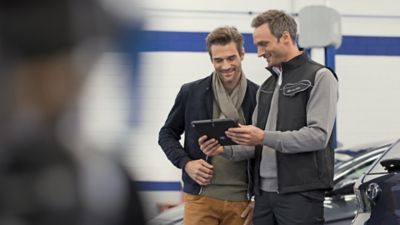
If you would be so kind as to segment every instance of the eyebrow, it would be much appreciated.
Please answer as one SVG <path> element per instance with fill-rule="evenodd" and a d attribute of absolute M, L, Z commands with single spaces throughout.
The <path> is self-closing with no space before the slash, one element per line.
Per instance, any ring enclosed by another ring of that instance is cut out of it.
<path fill-rule="evenodd" d="M 265 41 L 264 40 L 254 43 L 256 45 L 264 45 L 269 43 L 269 41 Z"/>
<path fill-rule="evenodd" d="M 227 59 L 233 57 L 237 57 L 237 55 L 235 54 L 231 55 L 230 55 L 224 58 L 222 57 L 212 57 L 213 60 L 220 59 Z"/>

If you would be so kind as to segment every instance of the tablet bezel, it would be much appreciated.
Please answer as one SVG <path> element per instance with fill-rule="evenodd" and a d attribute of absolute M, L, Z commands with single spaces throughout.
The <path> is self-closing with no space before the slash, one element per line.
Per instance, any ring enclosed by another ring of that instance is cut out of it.
<path fill-rule="evenodd" d="M 208 138 L 213 138 L 217 140 L 220 144 L 224 146 L 229 145 L 237 145 L 237 144 L 225 135 L 225 131 L 233 127 L 239 127 L 238 123 L 231 119 L 211 119 L 207 120 L 200 120 L 192 121 L 191 123 L 193 128 L 197 131 L 200 136 L 207 135 Z"/>

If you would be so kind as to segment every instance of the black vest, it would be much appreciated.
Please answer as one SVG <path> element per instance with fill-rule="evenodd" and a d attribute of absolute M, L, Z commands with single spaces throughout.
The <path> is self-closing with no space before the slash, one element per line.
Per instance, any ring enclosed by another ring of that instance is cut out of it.
<path fill-rule="evenodd" d="M 279 91 L 278 110 L 278 115 L 276 129 L 278 131 L 298 130 L 307 125 L 307 114 L 306 109 L 311 91 L 314 86 L 315 75 L 318 70 L 325 67 L 308 59 L 307 55 L 304 53 L 287 62 L 282 64 L 282 83 Z M 330 189 L 333 185 L 334 152 L 331 146 L 332 137 L 331 135 L 327 148 L 316 151 L 292 154 L 286 154 L 276 151 L 278 180 L 278 192 L 285 193 L 322 189 Z M 257 127 L 264 130 L 270 109 L 273 94 L 278 78 L 271 69 L 270 71 L 274 74 L 264 82 L 260 88 L 258 103 L 258 112 Z M 262 146 L 256 146 L 255 157 L 255 193 L 259 193 L 260 181 L 260 167 L 262 152 Z"/>

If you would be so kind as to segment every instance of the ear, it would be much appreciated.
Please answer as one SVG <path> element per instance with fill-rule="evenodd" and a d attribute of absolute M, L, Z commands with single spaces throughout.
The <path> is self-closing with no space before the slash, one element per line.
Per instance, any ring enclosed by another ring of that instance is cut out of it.
<path fill-rule="evenodd" d="M 245 51 L 245 50 L 242 46 L 242 48 L 239 54 L 240 54 L 240 57 L 242 61 L 244 59 Z"/>
<path fill-rule="evenodd" d="M 282 37 L 283 41 L 287 43 L 288 42 L 292 42 L 292 40 L 289 32 L 288 31 L 284 31 L 282 34 L 281 39 Z"/>

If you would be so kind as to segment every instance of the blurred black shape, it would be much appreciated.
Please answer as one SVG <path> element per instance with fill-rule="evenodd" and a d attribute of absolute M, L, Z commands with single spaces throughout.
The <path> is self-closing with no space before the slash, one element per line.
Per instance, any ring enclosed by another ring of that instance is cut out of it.
<path fill-rule="evenodd" d="M 62 123 L 66 114 L 70 114 L 79 95 L 79 91 L 85 80 L 85 74 L 89 71 L 94 58 L 108 46 L 118 34 L 118 21 L 103 9 L 99 1 L 91 0 L 37 0 L 33 1 L 17 0 L 0 0 L 0 225 L 111 225 L 144 224 L 144 216 L 138 195 L 129 175 L 117 159 L 77 142 L 74 136 L 77 121 L 71 121 L 66 126 Z"/>

